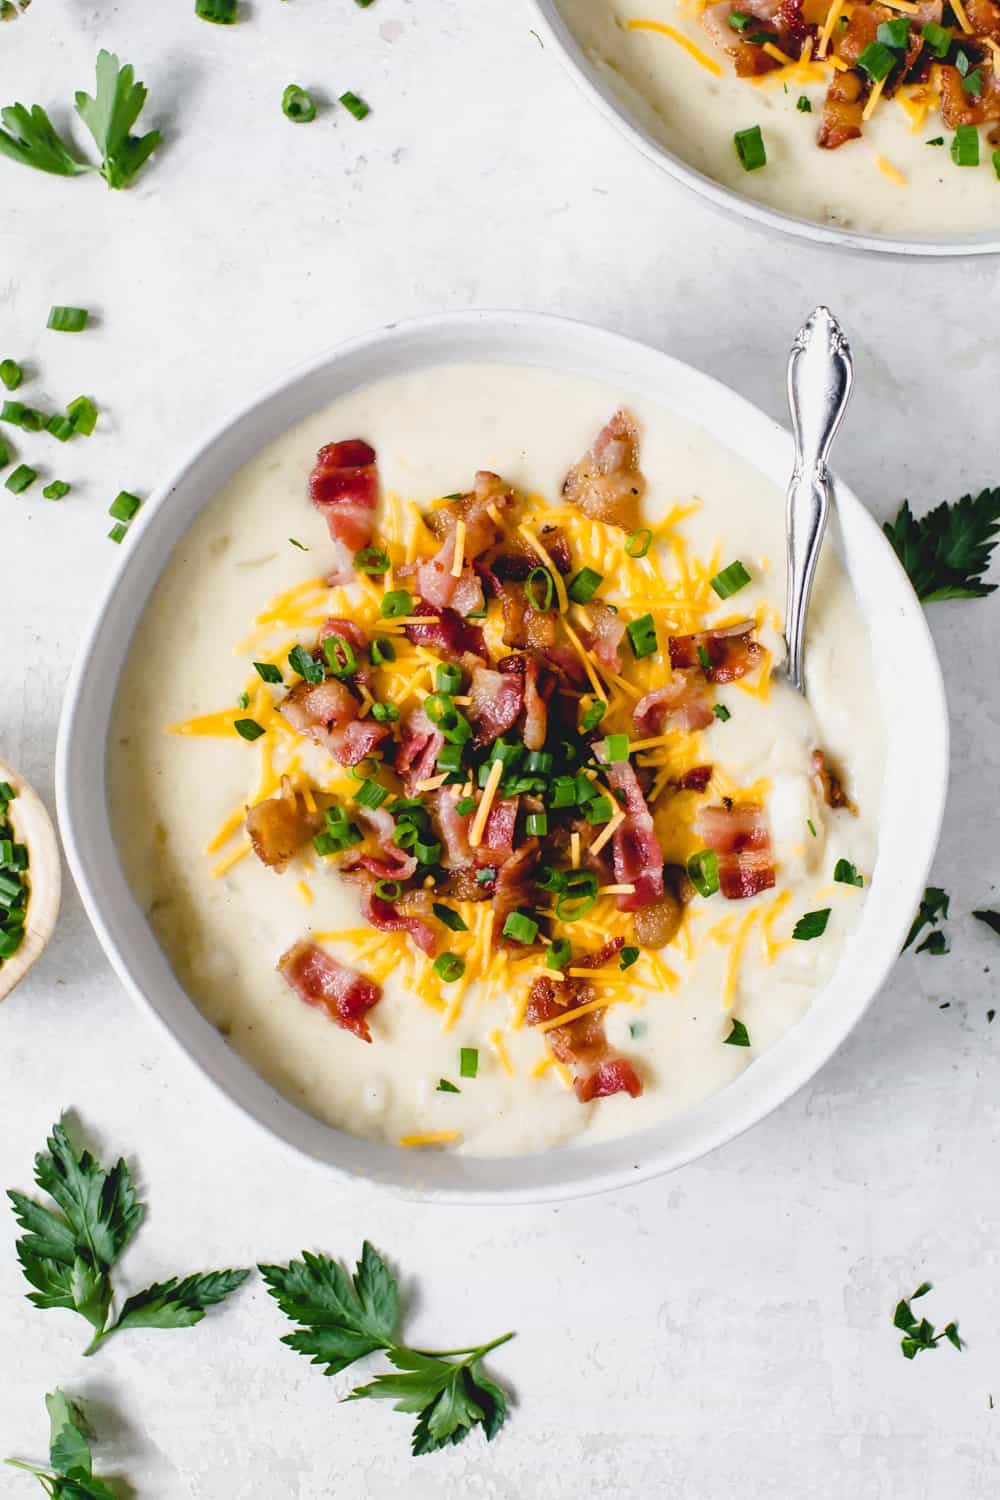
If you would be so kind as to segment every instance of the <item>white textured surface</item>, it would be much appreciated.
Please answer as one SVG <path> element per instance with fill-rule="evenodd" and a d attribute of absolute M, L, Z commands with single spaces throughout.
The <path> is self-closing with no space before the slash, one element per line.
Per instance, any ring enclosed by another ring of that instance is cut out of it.
<path fill-rule="evenodd" d="M 36 1312 L 23 1300 L 9 1217 L 0 1232 L 0 1447 L 29 1456 L 44 1453 L 43 1392 L 60 1382 L 92 1399 L 107 1461 L 152 1500 L 300 1497 L 657 1495 L 672 1500 L 897 1500 L 993 1497 L 1000 1449 L 996 1174 L 1000 1025 L 987 1026 L 996 942 L 967 912 L 998 899 L 996 602 L 932 607 L 954 713 L 953 797 L 934 877 L 952 893 L 951 956 L 905 958 L 851 1043 L 798 1099 L 725 1151 L 660 1183 L 595 1201 L 494 1213 L 421 1208 L 338 1187 L 250 1131 L 186 1069 L 124 999 L 70 891 L 53 948 L 0 1013 L 0 1182 L 28 1186 L 31 1154 L 62 1107 L 76 1106 L 102 1150 L 134 1152 L 152 1214 L 126 1264 L 129 1285 L 195 1267 L 285 1257 L 307 1245 L 350 1256 L 366 1233 L 403 1267 L 417 1337 L 447 1343 L 518 1329 L 494 1369 L 517 1388 L 518 1404 L 500 1441 L 411 1462 L 407 1420 L 377 1406 L 335 1407 L 335 1383 L 277 1344 L 283 1322 L 258 1285 L 192 1332 L 131 1334 L 82 1362 L 83 1326 L 69 1314 Z M 112 560 L 105 508 L 121 486 L 146 491 L 196 434 L 282 368 L 340 338 L 411 313 L 493 303 L 564 311 L 652 340 L 728 381 L 780 418 L 787 338 L 816 300 L 828 300 L 847 325 L 858 358 L 859 394 L 837 450 L 844 475 L 882 517 L 907 493 L 918 508 L 996 480 L 991 393 L 1000 375 L 993 264 L 912 265 L 844 258 L 748 233 L 671 187 L 592 115 L 532 35 L 519 3 L 383 0 L 363 11 L 344 0 L 255 0 L 246 24 L 228 31 L 197 22 L 190 6 L 41 0 L 0 35 L 0 96 L 53 105 L 86 85 L 100 44 L 136 62 L 169 141 L 135 192 L 111 195 L 97 182 L 47 178 L 0 161 L 0 352 L 29 360 L 41 375 L 26 391 L 43 406 L 89 390 L 107 413 L 89 444 L 25 438 L 17 449 L 79 484 L 62 505 L 2 493 L 0 752 L 48 791 L 60 692 L 81 625 Z M 902 1361 L 890 1320 L 895 1299 L 926 1276 L 937 1284 L 927 1314 L 959 1320 L 970 1347 Z M 374 106 L 363 125 L 341 112 L 296 129 L 279 114 L 280 89 L 291 79 L 335 94 L 352 87 Z M 76 340 L 43 331 L 52 301 L 99 309 L 100 325 Z"/>

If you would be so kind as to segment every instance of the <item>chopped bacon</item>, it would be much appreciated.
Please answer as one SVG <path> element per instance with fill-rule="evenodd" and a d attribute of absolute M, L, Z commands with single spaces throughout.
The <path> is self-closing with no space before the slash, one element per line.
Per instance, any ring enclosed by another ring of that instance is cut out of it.
<path fill-rule="evenodd" d="M 609 1055 L 609 1046 L 604 1029 L 604 1007 L 598 1007 L 582 1016 L 547 1031 L 546 1041 L 555 1059 L 572 1068 L 576 1095 L 581 1103 L 623 1091 L 636 1098 L 642 1091 L 641 1082 L 633 1066 L 627 1060 Z M 532 982 L 525 1012 L 525 1023 L 530 1026 L 554 1020 L 563 1012 L 594 1001 L 597 997 L 594 987 L 589 981 L 578 978 L 555 979 L 545 975 Z M 618 937 L 607 943 L 597 952 L 574 961 L 574 967 L 600 968 L 622 947 L 624 940 Z"/>
<path fill-rule="evenodd" d="M 324 747 L 341 765 L 353 765 L 374 751 L 390 733 L 388 726 L 357 718 L 359 704 L 345 684 L 334 679 L 315 684 L 304 680 L 293 687 L 278 707 L 284 718 L 299 733 Z"/>
<path fill-rule="evenodd" d="M 503 657 L 498 664 L 498 670 L 508 681 L 520 681 L 525 719 L 523 737 L 528 750 L 541 750 L 545 743 L 548 725 L 548 701 L 555 685 L 555 679 L 544 670 L 537 653 L 529 651 L 522 654 Z"/>
<path fill-rule="evenodd" d="M 708 701 L 704 674 L 700 672 L 677 672 L 673 673 L 670 682 L 648 693 L 638 701 L 633 710 L 633 722 L 641 735 L 652 737 L 664 733 L 668 724 L 692 731 L 706 728 L 713 720 L 712 708 Z"/>
<path fill-rule="evenodd" d="M 524 684 L 520 676 L 506 672 L 502 661 L 498 671 L 477 666 L 472 672 L 469 690 L 470 701 L 468 716 L 473 726 L 472 744 L 476 749 L 490 745 L 517 721 L 524 700 Z"/>
<path fill-rule="evenodd" d="M 459 662 L 470 667 L 474 664 L 473 658 L 485 664 L 488 656 L 481 629 L 465 621 L 452 609 L 446 608 L 438 611 L 424 601 L 417 601 L 412 615 L 422 617 L 420 622 L 405 625 L 405 632 L 411 643 L 435 649 L 446 660 Z"/>
<path fill-rule="evenodd" d="M 982 81 L 981 93 L 977 96 L 967 92 L 963 85 L 965 81 L 957 68 L 950 65 L 941 65 L 940 72 L 941 101 L 940 108 L 943 122 L 949 129 L 956 129 L 961 125 L 982 125 L 1000 120 L 1000 84 L 992 65 L 992 52 L 982 44 L 977 48 L 973 39 L 962 38 L 963 49 L 979 60 L 976 68 Z"/>
<path fill-rule="evenodd" d="M 809 28 L 803 13 L 803 0 L 780 0 L 775 17 L 779 35 L 800 44 L 805 40 Z"/>
<path fill-rule="evenodd" d="M 303 797 L 293 789 L 286 778 L 279 793 L 248 808 L 245 823 L 254 853 L 264 864 L 281 874 L 291 859 L 306 845 L 322 825 L 322 815 L 316 811 L 309 812 Z"/>
<path fill-rule="evenodd" d="M 746 802 L 727 805 L 703 806 L 698 812 L 695 825 L 706 846 L 717 854 L 720 886 L 723 896 L 729 899 L 743 899 L 775 886 L 775 871 L 771 856 L 771 842 L 763 808 L 757 803 Z"/>
<path fill-rule="evenodd" d="M 857 815 L 857 807 L 847 795 L 841 779 L 827 764 L 825 752 L 816 749 L 811 756 L 814 772 L 820 783 L 825 804 L 833 809 L 845 808 Z"/>
<path fill-rule="evenodd" d="M 372 540 L 378 493 L 378 474 L 375 451 L 363 440 L 349 440 L 327 445 L 320 449 L 310 477 L 309 487 L 311 500 L 325 515 L 331 537 L 353 553 L 368 547 Z"/>
<path fill-rule="evenodd" d="M 836 149 L 848 141 L 861 137 L 866 86 L 860 74 L 852 70 L 834 72 L 826 93 L 817 141 L 822 149 Z"/>
<path fill-rule="evenodd" d="M 714 683 L 726 683 L 743 677 L 755 667 L 762 655 L 762 647 L 750 638 L 755 627 L 753 621 L 744 621 L 725 628 L 681 636 L 669 636 L 669 652 L 671 667 L 675 669 L 702 668 L 705 678 Z M 699 647 L 707 654 L 710 665 L 706 670 L 701 659 Z"/>
<path fill-rule="evenodd" d="M 407 932 L 422 951 L 429 956 L 433 956 L 437 948 L 437 938 L 434 930 L 424 918 L 411 908 L 419 903 L 423 893 L 418 892 L 395 903 L 389 903 L 375 894 L 374 881 L 368 877 L 363 879 L 362 912 L 367 921 L 379 931 L 387 932 L 400 931 Z"/>
<path fill-rule="evenodd" d="M 503 520 L 505 513 L 515 506 L 517 499 L 515 491 L 498 475 L 486 470 L 476 473 L 473 491 L 457 497 L 447 505 L 437 507 L 424 513 L 423 520 L 432 534 L 443 539 L 453 534 L 458 520 L 463 520 L 466 526 L 465 545 L 465 556 L 470 559 L 476 558 L 497 544 L 503 534 L 503 526 L 498 524 L 491 510 Z"/>
<path fill-rule="evenodd" d="M 418 706 L 410 711 L 402 722 L 400 746 L 395 759 L 395 770 L 403 780 L 408 796 L 413 796 L 419 783 L 434 776 L 438 754 L 444 743 L 444 735 L 433 724 L 422 707 Z"/>
<path fill-rule="evenodd" d="M 583 689 L 587 684 L 586 672 L 578 655 L 570 646 L 560 644 L 545 648 L 541 653 L 548 665 L 556 671 L 569 687 Z"/>
<path fill-rule="evenodd" d="M 495 548 L 486 552 L 482 558 L 483 565 L 498 582 L 517 581 L 523 582 L 532 570 L 542 564 L 539 554 L 526 540 L 517 535 L 511 535 Z M 538 532 L 539 540 L 560 574 L 566 574 L 571 570 L 572 561 L 569 543 L 564 531 L 558 526 L 546 525 Z"/>
<path fill-rule="evenodd" d="M 556 639 L 556 615 L 552 610 L 540 612 L 531 607 L 523 584 L 517 583 L 508 586 L 500 586 L 499 592 L 504 624 L 502 639 L 505 645 L 523 650 L 552 648 Z"/>
<path fill-rule="evenodd" d="M 484 603 L 483 586 L 467 557 L 463 560 L 459 576 L 455 577 L 452 570 L 455 556 L 455 537 L 453 532 L 444 542 L 436 555 L 424 561 L 416 568 L 417 585 L 421 598 L 436 609 L 450 608 L 463 617 L 482 608 Z"/>
<path fill-rule="evenodd" d="M 434 814 L 436 827 L 440 834 L 443 851 L 442 862 L 445 869 L 455 871 L 467 868 L 473 864 L 473 852 L 469 843 L 468 835 L 472 814 L 463 815 L 458 812 L 456 802 L 448 788 L 442 787 L 434 794 Z"/>
<path fill-rule="evenodd" d="M 626 1059 L 618 1057 L 608 1059 L 598 1064 L 592 1072 L 575 1079 L 574 1086 L 578 1100 L 585 1103 L 597 1098 L 610 1096 L 619 1092 L 626 1092 L 634 1099 L 642 1093 L 642 1083 L 634 1066 Z"/>
<path fill-rule="evenodd" d="M 416 856 L 394 844 L 395 822 L 390 812 L 385 808 L 372 809 L 356 804 L 355 815 L 374 829 L 380 845 L 381 856 L 375 856 L 363 851 L 351 851 L 342 862 L 340 868 L 345 873 L 352 873 L 361 867 L 378 878 L 390 880 L 406 880 L 415 873 L 417 865 Z"/>
<path fill-rule="evenodd" d="M 619 408 L 599 433 L 588 451 L 568 473 L 563 485 L 563 495 L 587 516 L 630 532 L 636 528 L 639 518 L 639 504 L 647 485 L 639 467 L 639 437 L 637 422 L 627 411 Z"/>
<path fill-rule="evenodd" d="M 353 621 L 338 617 L 330 617 L 323 622 L 319 632 L 318 645 L 322 649 L 324 641 L 335 634 L 348 643 L 354 650 L 358 668 L 352 675 L 353 681 L 368 687 L 374 679 L 374 671 L 368 656 L 368 641 L 365 631 Z M 343 656 L 342 652 L 338 651 L 338 658 Z"/>
<path fill-rule="evenodd" d="M 494 911 L 493 944 L 517 942 L 503 935 L 503 928 L 508 916 L 521 904 L 530 904 L 535 896 L 530 883 L 532 874 L 539 857 L 540 847 L 537 838 L 529 838 L 520 849 L 513 853 L 499 866 L 493 887 L 492 902 Z"/>
<path fill-rule="evenodd" d="M 1000 7 L 992 0 L 966 0 L 965 7 L 966 14 L 975 32 L 983 36 L 997 36 L 1000 32 Z M 925 25 L 930 21 L 941 22 L 941 0 L 937 0 L 937 15 L 920 16 L 921 25 Z M 927 8 L 926 4 L 920 7 L 922 11 Z"/>
<path fill-rule="evenodd" d="M 720 3 L 708 5 L 700 17 L 702 24 L 718 48 L 732 58 L 737 76 L 742 77 L 759 76 L 781 65 L 758 45 L 751 42 L 730 24 L 730 16 L 735 12 L 741 12 L 759 24 L 745 28 L 748 32 L 766 31 L 778 39 L 777 17 L 781 7 L 762 3 L 758 0 L 749 6 L 734 0 L 720 0 Z"/>
<path fill-rule="evenodd" d="M 613 671 L 621 673 L 622 663 L 618 648 L 626 632 L 626 626 L 619 614 L 604 603 L 597 601 L 586 605 L 586 612 L 592 623 L 592 628 L 581 627 L 581 637 L 585 646 L 593 652 L 599 662 Z"/>
<path fill-rule="evenodd" d="M 671 784 L 676 790 L 690 790 L 701 792 L 705 790 L 711 778 L 713 770 L 712 764 L 694 766 L 679 777 L 674 779 Z"/>
<path fill-rule="evenodd" d="M 373 1040 L 365 1017 L 381 999 L 381 988 L 375 982 L 338 962 L 315 944 L 303 938 L 283 954 L 276 966 L 286 981 L 306 1003 L 323 1010 L 335 1023 L 369 1043 Z"/>
<path fill-rule="evenodd" d="M 503 864 L 513 857 L 513 843 L 520 800 L 519 796 L 495 800 L 486 819 L 479 857 L 482 864 L 489 865 Z"/>
<path fill-rule="evenodd" d="M 663 894 L 663 858 L 649 809 L 630 761 L 608 763 L 604 771 L 613 790 L 624 792 L 625 818 L 612 835 L 613 864 L 617 883 L 634 885 L 634 892 L 620 894 L 617 899 L 620 910 L 636 911 L 659 899 Z"/>

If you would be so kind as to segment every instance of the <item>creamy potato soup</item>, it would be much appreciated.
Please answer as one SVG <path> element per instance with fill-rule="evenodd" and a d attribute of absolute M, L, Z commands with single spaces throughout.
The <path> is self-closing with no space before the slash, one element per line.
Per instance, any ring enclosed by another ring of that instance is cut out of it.
<path fill-rule="evenodd" d="M 533 1152 L 636 1132 L 726 1086 L 798 1021 L 829 978 L 860 916 L 875 858 L 882 762 L 866 628 L 831 545 L 824 550 L 809 622 L 807 703 L 782 680 L 783 495 L 704 431 L 628 392 L 546 370 L 479 365 L 431 367 L 344 395 L 265 448 L 209 503 L 166 564 L 125 660 L 107 755 L 118 842 L 129 882 L 186 991 L 247 1062 L 306 1111 L 349 1132 L 406 1147 L 485 1155 Z"/>
<path fill-rule="evenodd" d="M 864 233 L 938 239 L 996 228 L 1000 222 L 1000 184 L 995 153 L 1000 142 L 1000 8 L 990 0 L 885 0 L 885 4 L 830 0 L 733 0 L 557 0 L 566 20 L 588 56 L 636 118 L 668 149 L 706 175 L 739 193 L 794 216 Z"/>

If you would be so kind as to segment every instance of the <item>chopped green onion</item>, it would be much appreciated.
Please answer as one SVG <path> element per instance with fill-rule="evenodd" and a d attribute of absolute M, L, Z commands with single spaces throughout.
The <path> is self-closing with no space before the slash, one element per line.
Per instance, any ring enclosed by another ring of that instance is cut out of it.
<path fill-rule="evenodd" d="M 46 424 L 46 430 L 62 442 L 66 442 L 77 433 L 73 423 L 69 418 L 55 412 L 49 418 Z"/>
<path fill-rule="evenodd" d="M 652 532 L 650 528 L 643 528 L 632 533 L 628 538 L 625 544 L 625 553 L 633 559 L 642 559 L 648 554 L 652 541 Z"/>
<path fill-rule="evenodd" d="M 376 722 L 383 723 L 397 721 L 401 715 L 396 704 L 377 702 L 372 705 L 371 713 Z"/>
<path fill-rule="evenodd" d="M 556 969 L 562 969 L 569 964 L 571 957 L 571 945 L 567 939 L 559 939 L 550 944 L 546 951 L 545 963 L 547 968 Z"/>
<path fill-rule="evenodd" d="M 360 121 L 366 117 L 370 111 L 369 107 L 364 101 L 351 91 L 347 91 L 339 97 L 339 101 L 352 115 L 355 119 Z"/>
<path fill-rule="evenodd" d="M 576 780 L 575 776 L 560 775 L 553 778 L 549 785 L 547 793 L 549 806 L 554 809 L 571 807 L 576 805 Z"/>
<path fill-rule="evenodd" d="M 749 128 L 735 132 L 733 138 L 738 158 L 744 170 L 750 172 L 766 165 L 766 151 L 760 127 L 756 125 Z"/>
<path fill-rule="evenodd" d="M 580 869 L 567 872 L 565 883 L 556 900 L 555 907 L 557 917 L 561 922 L 569 923 L 579 920 L 589 912 L 596 902 L 598 885 L 596 873 Z"/>
<path fill-rule="evenodd" d="M 842 883 L 854 887 L 863 888 L 864 880 L 853 863 L 841 858 L 836 863 L 833 876 L 835 882 Z"/>
<path fill-rule="evenodd" d="M 237 0 L 196 0 L 195 12 L 198 17 L 209 22 L 222 25 L 229 25 L 234 24 L 237 18 Z"/>
<path fill-rule="evenodd" d="M 946 57 L 951 44 L 951 35 L 945 28 L 935 22 L 928 22 L 923 28 L 921 33 L 922 39 L 934 55 L 940 60 Z"/>
<path fill-rule="evenodd" d="M 315 98 L 307 91 L 295 83 L 287 85 L 283 92 L 281 106 L 285 117 L 296 123 L 308 123 L 315 119 L 317 108 Z"/>
<path fill-rule="evenodd" d="M 373 576 L 378 576 L 387 572 L 391 566 L 391 560 L 388 553 L 383 549 L 370 546 L 356 553 L 354 557 L 354 565 L 357 570 Z"/>
<path fill-rule="evenodd" d="M 954 64 L 960 75 L 964 77 L 968 74 L 970 66 L 970 59 L 965 51 L 959 48 L 956 53 Z"/>
<path fill-rule="evenodd" d="M 509 914 L 504 923 L 502 930 L 503 935 L 525 944 L 530 944 L 534 942 L 540 929 L 537 921 L 518 911 L 514 911 Z"/>
<path fill-rule="evenodd" d="M 497 872 L 495 867 L 484 867 L 476 871 L 475 877 L 478 884 L 485 885 L 490 884 L 495 880 Z"/>
<path fill-rule="evenodd" d="M 9 906 L 21 895 L 22 887 L 20 879 L 16 876 L 0 872 L 0 901 L 5 906 Z"/>
<path fill-rule="evenodd" d="M 441 1077 L 435 1091 L 458 1094 L 462 1091 L 447 1079 Z M 360 4 L 366 4 L 371 3 L 371 0 L 356 0 Z"/>
<path fill-rule="evenodd" d="M 54 331 L 73 332 L 83 331 L 86 327 L 89 315 L 89 310 L 71 306 L 53 305 L 50 310 L 47 323 L 47 328 Z"/>
<path fill-rule="evenodd" d="M 909 18 L 904 16 L 891 19 L 878 25 L 875 40 L 889 47 L 897 49 L 904 49 L 908 46 L 910 22 Z"/>
<path fill-rule="evenodd" d="M 391 903 L 396 901 L 402 893 L 402 885 L 400 881 L 393 879 L 379 879 L 374 886 L 374 894 L 380 899 Z"/>
<path fill-rule="evenodd" d="M 792 933 L 792 938 L 804 941 L 814 939 L 823 935 L 827 927 L 831 909 L 826 908 L 805 913 L 796 923 Z"/>
<path fill-rule="evenodd" d="M 355 0 L 355 2 L 359 7 L 364 8 L 368 8 L 373 2 L 373 0 Z"/>
<path fill-rule="evenodd" d="M 84 395 L 70 402 L 67 408 L 67 414 L 72 421 L 77 432 L 83 436 L 90 436 L 95 429 L 98 417 L 98 410 L 95 403 L 89 398 Z"/>
<path fill-rule="evenodd" d="M 325 677 L 325 669 L 301 644 L 297 644 L 289 653 L 287 659 L 290 667 L 307 681 L 314 684 L 322 682 Z"/>
<path fill-rule="evenodd" d="M 312 550 L 293 537 L 289 537 L 288 540 L 290 544 L 300 550 L 307 551 Z"/>
<path fill-rule="evenodd" d="M 982 68 L 977 68 L 962 78 L 962 87 L 965 93 L 972 97 L 978 97 L 982 95 L 983 85 Z"/>
<path fill-rule="evenodd" d="M 588 733 L 597 728 L 603 718 L 607 708 L 607 703 L 601 700 L 597 700 L 585 710 L 582 722 L 582 732 Z"/>
<path fill-rule="evenodd" d="M 259 662 L 255 661 L 253 664 L 255 670 L 263 681 L 269 683 L 278 684 L 283 682 L 282 674 L 279 667 L 272 663 Z"/>
<path fill-rule="evenodd" d="M 436 760 L 437 767 L 441 770 L 451 773 L 455 773 L 461 770 L 463 764 L 464 742 L 447 741 L 438 752 Z"/>
<path fill-rule="evenodd" d="M 812 819 L 806 818 L 807 826 L 813 838 L 818 837 L 816 829 Z"/>
<path fill-rule="evenodd" d="M 28 465 L 20 464 L 11 473 L 5 481 L 5 488 L 12 493 L 20 494 L 32 485 L 37 478 L 37 471 Z"/>
<path fill-rule="evenodd" d="M 45 426 L 47 420 L 45 414 L 18 401 L 4 401 L 0 411 L 0 421 L 5 421 L 20 427 L 25 431 L 32 432 L 41 432 Z"/>
<path fill-rule="evenodd" d="M 453 931 L 461 932 L 469 930 L 467 925 L 459 913 L 452 908 L 441 903 L 434 903 L 432 907 L 433 913 L 447 927 Z"/>
<path fill-rule="evenodd" d="M 652 615 L 647 614 L 628 623 L 626 629 L 635 657 L 639 659 L 654 653 L 657 648 L 657 640 L 655 626 Z"/>
<path fill-rule="evenodd" d="M 554 594 L 554 586 L 552 576 L 545 567 L 535 567 L 528 574 L 524 587 L 529 604 L 536 613 L 545 613 L 551 608 Z"/>
<path fill-rule="evenodd" d="M 142 503 L 138 496 L 122 490 L 109 507 L 108 514 L 118 520 L 129 522 L 134 518 Z"/>
<path fill-rule="evenodd" d="M 383 637 L 377 637 L 370 643 L 369 654 L 373 665 L 380 665 L 396 660 L 396 655 L 394 646 L 391 641 Z"/>
<path fill-rule="evenodd" d="M 419 863 L 426 865 L 433 865 L 439 861 L 442 850 L 441 842 L 437 841 L 425 842 L 418 838 L 417 842 L 413 846 L 413 852 L 416 856 Z"/>
<path fill-rule="evenodd" d="M 512 769 L 523 756 L 525 748 L 522 742 L 510 740 L 501 735 L 494 743 L 488 758 L 488 762 L 500 760 L 506 768 Z"/>
<path fill-rule="evenodd" d="M 10 455 L 5 443 L 0 438 L 0 468 L 5 467 L 10 460 Z"/>
<path fill-rule="evenodd" d="M 0 804 L 6 804 L 15 799 L 17 794 L 11 784 L 6 781 L 0 781 Z"/>
<path fill-rule="evenodd" d="M 358 662 L 354 649 L 348 640 L 334 633 L 323 638 L 321 644 L 323 653 L 331 674 L 338 678 L 348 677 L 358 669 Z"/>
<path fill-rule="evenodd" d="M 606 737 L 604 741 L 604 752 L 608 763 L 616 763 L 628 761 L 629 755 L 629 738 L 627 734 L 614 734 Z"/>
<path fill-rule="evenodd" d="M 455 807 L 456 812 L 461 816 L 466 816 L 474 812 L 477 805 L 475 797 L 469 796 L 460 799 L 456 802 Z"/>
<path fill-rule="evenodd" d="M 714 704 L 712 711 L 714 716 L 722 722 L 730 721 L 731 714 L 727 707 L 721 704 Z"/>
<path fill-rule="evenodd" d="M 0 931 L 0 959 L 6 959 L 12 957 L 23 943 L 24 935 L 23 925 L 8 930 Z"/>
<path fill-rule="evenodd" d="M 980 158 L 980 144 L 978 130 L 975 125 L 958 125 L 950 149 L 952 160 L 957 166 L 978 166 Z"/>
<path fill-rule="evenodd" d="M 116 522 L 107 534 L 109 538 L 118 545 L 124 540 L 128 531 L 128 527 L 126 523 Z"/>
<path fill-rule="evenodd" d="M 239 694 L 237 701 L 237 706 L 242 710 L 248 709 L 249 705 L 249 695 L 245 690 Z"/>
<path fill-rule="evenodd" d="M 462 1047 L 460 1051 L 460 1077 L 475 1078 L 478 1072 L 479 1053 L 477 1048 L 470 1048 Z"/>
<path fill-rule="evenodd" d="M 749 574 L 742 562 L 737 560 L 721 571 L 711 579 L 711 586 L 721 600 L 727 599 L 750 583 L 751 579 Z"/>
<path fill-rule="evenodd" d="M 635 964 L 638 960 L 640 956 L 640 949 L 635 946 L 625 946 L 620 951 L 620 969 L 626 970 Z"/>
<path fill-rule="evenodd" d="M 546 891 L 559 892 L 565 889 L 568 880 L 569 872 L 550 866 L 542 866 L 535 882 L 538 888 Z"/>
<path fill-rule="evenodd" d="M 615 813 L 616 809 L 610 798 L 603 796 L 598 796 L 588 801 L 584 809 L 584 814 L 588 823 L 592 825 L 599 825 L 609 822 Z"/>
<path fill-rule="evenodd" d="M 993 151 L 991 158 L 992 164 L 997 178 L 1000 179 L 1000 149 Z"/>
<path fill-rule="evenodd" d="M 472 726 L 462 713 L 452 704 L 451 699 L 437 693 L 425 698 L 423 705 L 425 711 L 439 729 L 448 743 L 461 746 L 468 741 L 472 733 Z"/>
<path fill-rule="evenodd" d="M 699 643 L 696 649 L 699 662 L 701 666 L 706 673 L 711 673 L 713 665 L 705 644 Z"/>
<path fill-rule="evenodd" d="M 529 813 L 526 818 L 526 831 L 528 835 L 542 837 L 548 834 L 548 818 L 545 812 L 539 813 Z"/>
<path fill-rule="evenodd" d="M 408 615 L 412 612 L 414 600 L 411 594 L 405 590 L 394 590 L 386 593 L 381 600 L 380 611 L 383 618 L 398 618 Z"/>
<path fill-rule="evenodd" d="M 389 795 L 389 789 L 369 779 L 364 779 L 352 796 L 352 800 L 365 807 L 374 810 L 378 809 Z"/>
<path fill-rule="evenodd" d="M 441 663 L 435 667 L 435 687 L 438 693 L 452 694 L 458 691 L 462 682 L 462 669 L 455 663 Z"/>
<path fill-rule="evenodd" d="M 750 1047 L 751 1043 L 748 1030 L 743 1022 L 733 1018 L 730 1032 L 724 1039 L 724 1044 L 741 1047 Z"/>
<path fill-rule="evenodd" d="M 524 767 L 527 773 L 546 776 L 554 769 L 555 757 L 552 752 L 544 751 L 530 751 L 526 757 Z"/>
<path fill-rule="evenodd" d="M 803 94 L 797 99 L 796 107 L 799 112 L 808 113 L 812 112 L 812 105 L 808 97 Z"/>
<path fill-rule="evenodd" d="M 719 890 L 718 858 L 715 852 L 710 850 L 702 850 L 691 856 L 687 863 L 687 874 L 701 897 L 708 898 Z"/>
<path fill-rule="evenodd" d="M 604 580 L 603 576 L 591 568 L 585 567 L 577 573 L 568 585 L 567 592 L 569 599 L 578 604 L 584 605 L 591 599 Z"/>
<path fill-rule="evenodd" d="M 59 480 L 55 480 L 44 487 L 42 493 L 45 498 L 51 500 L 59 500 L 65 497 L 71 490 L 71 486 L 66 482 Z"/>
<path fill-rule="evenodd" d="M 417 827 L 410 823 L 402 823 L 394 829 L 393 842 L 396 847 L 409 851 L 413 848 L 419 839 L 420 833 Z"/>
<path fill-rule="evenodd" d="M 234 729 L 246 741 L 253 742 L 265 733 L 264 729 L 256 720 L 249 718 L 235 720 Z"/>
<path fill-rule="evenodd" d="M 898 61 L 892 50 L 879 41 L 867 44 L 857 58 L 857 66 L 865 72 L 874 83 L 886 78 Z"/>
<path fill-rule="evenodd" d="M 929 146 L 942 146 L 945 144 L 943 135 L 926 140 L 925 144 Z"/>
<path fill-rule="evenodd" d="M 20 385 L 22 378 L 22 370 L 20 366 L 15 360 L 7 358 L 0 362 L 0 381 L 6 389 L 13 391 Z"/>
<path fill-rule="evenodd" d="M 751 23 L 753 18 L 748 14 L 742 11 L 734 10 L 728 15 L 728 24 L 735 30 L 739 32 L 744 32 Z"/>

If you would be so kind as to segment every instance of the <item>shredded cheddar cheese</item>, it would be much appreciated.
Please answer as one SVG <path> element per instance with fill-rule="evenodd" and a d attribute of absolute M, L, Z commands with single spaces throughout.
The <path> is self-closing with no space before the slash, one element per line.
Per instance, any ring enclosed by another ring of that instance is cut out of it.
<path fill-rule="evenodd" d="M 873 159 L 876 166 L 886 178 L 897 186 L 904 187 L 908 185 L 908 180 L 904 174 L 881 155 L 876 154 Z"/>
<path fill-rule="evenodd" d="M 647 19 L 633 19 L 626 22 L 628 30 L 648 30 L 667 37 L 688 53 L 691 57 L 710 73 L 717 77 L 723 77 L 723 70 L 717 62 L 708 56 L 691 40 L 675 28 L 665 23 Z"/>
<path fill-rule="evenodd" d="M 454 552 L 450 575 L 456 579 L 461 577 L 464 563 L 464 553 L 466 537 L 466 523 L 464 519 L 457 519 L 455 527 Z"/>
<path fill-rule="evenodd" d="M 491 766 L 487 781 L 469 833 L 469 843 L 472 848 L 477 848 L 481 843 L 487 821 L 503 772 L 504 766 L 502 761 L 498 759 Z"/>
<path fill-rule="evenodd" d="M 432 1145 L 447 1144 L 461 1139 L 461 1132 L 454 1130 L 444 1130 L 412 1134 L 400 1137 L 398 1143 L 402 1148 L 411 1148 Z"/>

